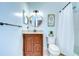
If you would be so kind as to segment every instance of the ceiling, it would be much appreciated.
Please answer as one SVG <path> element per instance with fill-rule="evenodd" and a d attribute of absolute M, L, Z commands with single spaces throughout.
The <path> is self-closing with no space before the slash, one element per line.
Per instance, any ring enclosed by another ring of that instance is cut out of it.
<path fill-rule="evenodd" d="M 50 9 L 54 11 L 59 11 L 69 2 L 28 2 L 29 8 L 32 9 Z"/>

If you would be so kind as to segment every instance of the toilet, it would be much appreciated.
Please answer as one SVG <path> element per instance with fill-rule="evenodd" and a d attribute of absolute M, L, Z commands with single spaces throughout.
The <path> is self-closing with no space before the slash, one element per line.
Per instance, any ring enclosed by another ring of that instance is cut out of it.
<path fill-rule="evenodd" d="M 49 44 L 48 51 L 50 56 L 56 56 L 60 55 L 60 49 L 54 44 Z"/>
<path fill-rule="evenodd" d="M 47 41 L 48 43 L 47 42 L 48 46 L 47 44 L 48 48 L 47 46 L 49 56 L 59 56 L 60 55 L 60 51 L 59 47 L 55 45 L 55 38 L 53 37 L 49 37 Z"/>

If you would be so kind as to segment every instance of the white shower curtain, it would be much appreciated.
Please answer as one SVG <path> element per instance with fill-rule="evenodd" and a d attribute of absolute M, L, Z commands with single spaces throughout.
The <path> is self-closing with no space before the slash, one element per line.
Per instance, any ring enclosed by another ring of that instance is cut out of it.
<path fill-rule="evenodd" d="M 59 19 L 58 26 L 57 35 L 58 45 L 62 53 L 64 53 L 66 55 L 73 55 L 73 49 L 74 45 L 73 47 L 74 43 L 74 34 L 73 21 L 73 15 L 72 4 L 70 4 L 63 10 L 61 11 L 63 12 L 59 13 Z"/>

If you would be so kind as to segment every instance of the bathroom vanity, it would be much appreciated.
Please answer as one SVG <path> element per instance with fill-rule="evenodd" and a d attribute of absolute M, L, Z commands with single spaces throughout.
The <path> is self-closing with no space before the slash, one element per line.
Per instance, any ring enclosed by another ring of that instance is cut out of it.
<path fill-rule="evenodd" d="M 43 56 L 43 34 L 39 32 L 40 33 L 34 32 L 27 32 L 23 34 L 23 55 L 26 56 Z"/>

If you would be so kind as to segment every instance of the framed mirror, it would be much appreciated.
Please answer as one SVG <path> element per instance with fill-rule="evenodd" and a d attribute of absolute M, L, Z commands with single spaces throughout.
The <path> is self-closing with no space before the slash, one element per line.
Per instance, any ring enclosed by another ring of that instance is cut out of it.
<path fill-rule="evenodd" d="M 43 20 L 43 17 L 41 16 L 33 16 L 33 14 L 30 18 L 30 24 L 34 27 L 38 27 L 42 24 Z"/>

